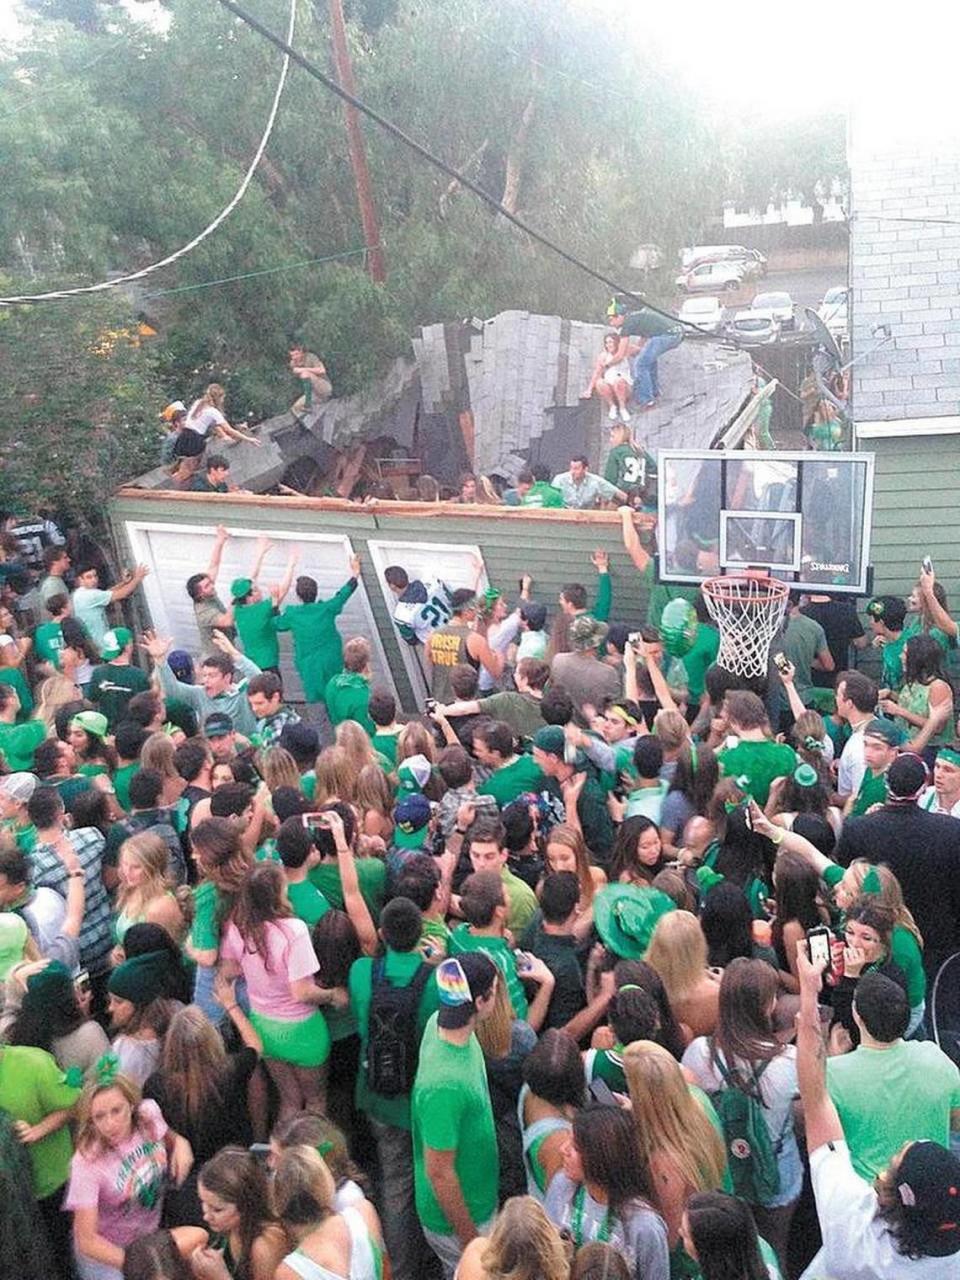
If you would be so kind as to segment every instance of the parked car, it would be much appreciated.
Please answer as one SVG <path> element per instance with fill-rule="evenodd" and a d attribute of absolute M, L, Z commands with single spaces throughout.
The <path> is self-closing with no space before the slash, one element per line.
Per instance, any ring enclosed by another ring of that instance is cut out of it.
<path fill-rule="evenodd" d="M 848 326 L 848 290 L 846 286 L 837 286 L 827 290 L 817 314 L 833 337 L 841 339 L 846 337 Z"/>
<path fill-rule="evenodd" d="M 761 278 L 767 274 L 767 258 L 759 250 L 747 250 L 745 256 L 731 259 L 744 267 L 746 278 Z"/>
<path fill-rule="evenodd" d="M 752 308 L 737 311 L 727 326 L 727 332 L 729 336 L 744 344 L 764 344 L 776 341 L 782 332 L 780 322 L 772 310 Z"/>
<path fill-rule="evenodd" d="M 685 299 L 679 310 L 680 319 L 696 326 L 701 330 L 706 330 L 713 334 L 719 333 L 723 325 L 724 310 L 719 298 L 714 296 L 698 296 Z M 691 336 L 696 336 L 696 332 L 691 330 Z"/>
<path fill-rule="evenodd" d="M 681 256 L 682 267 L 685 273 L 706 262 L 733 262 L 742 266 L 747 277 L 765 276 L 767 269 L 767 259 L 760 251 L 736 244 L 725 245 L 702 245 L 684 249 Z"/>
<path fill-rule="evenodd" d="M 711 292 L 717 290 L 733 290 L 739 288 L 743 282 L 744 274 L 742 267 L 734 263 L 722 262 L 703 263 L 676 278 L 676 286 L 684 292 Z"/>
<path fill-rule="evenodd" d="M 771 311 L 780 323 L 781 330 L 794 330 L 795 324 L 794 303 L 788 292 L 765 292 L 755 295 L 752 304 L 753 309 L 765 311 Z"/>

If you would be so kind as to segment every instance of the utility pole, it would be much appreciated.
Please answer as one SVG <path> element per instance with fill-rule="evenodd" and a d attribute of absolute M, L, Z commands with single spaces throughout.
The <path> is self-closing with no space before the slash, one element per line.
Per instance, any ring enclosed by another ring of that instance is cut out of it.
<path fill-rule="evenodd" d="M 370 275 L 375 283 L 384 283 L 387 275 L 384 255 L 380 242 L 380 234 L 362 133 L 357 112 L 351 104 L 345 102 L 344 109 L 348 146 L 354 177 Z M 341 88 L 352 95 L 357 96 L 347 42 L 342 0 L 329 0 L 329 8 L 336 73 Z"/>

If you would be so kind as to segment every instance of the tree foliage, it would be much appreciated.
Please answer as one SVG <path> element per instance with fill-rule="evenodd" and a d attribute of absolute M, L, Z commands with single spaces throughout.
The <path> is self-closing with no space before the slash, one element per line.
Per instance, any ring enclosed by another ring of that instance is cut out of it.
<path fill-rule="evenodd" d="M 416 326 L 516 307 L 592 320 L 602 313 L 607 291 L 515 229 L 371 123 L 363 122 L 389 274 L 385 287 L 371 285 L 361 255 L 309 266 L 296 265 L 360 248 L 362 239 L 339 102 L 302 70 L 292 67 L 271 144 L 244 201 L 221 229 L 185 258 L 112 301 L 79 299 L 1 315 L 12 351 L 0 447 L 10 457 L 15 436 L 64 439 L 76 469 L 114 476 L 100 469 L 100 439 L 128 440 L 131 473 L 157 410 L 167 398 L 191 399 L 212 378 L 227 385 L 229 416 L 260 419 L 288 402 L 297 390 L 284 366 L 288 339 L 297 333 L 325 356 L 339 395 L 360 389 L 394 356 L 407 353 Z M 544 233 L 608 274 L 668 302 L 675 252 L 724 198 L 724 157 L 691 96 L 631 42 L 569 0 L 351 0 L 346 6 L 359 95 Z M 167 27 L 145 24 L 112 0 L 31 0 L 35 21 L 16 65 L 0 66 L 0 151 L 5 161 L 5 199 L 0 204 L 0 264 L 15 291 L 35 292 L 57 281 L 84 283 L 145 265 L 191 239 L 231 197 L 260 137 L 279 71 L 280 54 L 211 0 L 170 0 Z M 300 1 L 295 45 L 326 71 L 332 64 L 325 0 Z M 145 348 L 118 346 L 107 359 L 90 355 L 96 332 L 128 327 L 138 311 L 151 317 L 160 336 Z M 36 486 L 50 497 L 84 504 L 90 490 L 56 466 Z M 664 249 L 661 277 L 632 273 L 628 264 L 637 245 L 647 241 Z M 285 29 L 287 0 L 247 0 L 252 10 L 279 33 Z M 23 351 L 56 352 L 63 385 Z"/>

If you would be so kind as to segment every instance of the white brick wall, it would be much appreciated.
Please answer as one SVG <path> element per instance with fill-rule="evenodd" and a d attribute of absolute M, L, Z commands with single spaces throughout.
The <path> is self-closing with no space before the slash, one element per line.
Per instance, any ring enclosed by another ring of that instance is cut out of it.
<path fill-rule="evenodd" d="M 851 194 L 851 335 L 853 354 L 858 360 L 853 369 L 853 412 L 859 422 L 955 414 L 960 403 L 960 360 L 956 356 L 960 341 L 960 142 L 923 158 L 901 150 L 866 155 L 854 145 L 852 149 Z M 879 325 L 889 325 L 893 339 L 875 351 L 874 329 Z M 948 219 L 957 225 L 905 221 L 893 219 Z"/>

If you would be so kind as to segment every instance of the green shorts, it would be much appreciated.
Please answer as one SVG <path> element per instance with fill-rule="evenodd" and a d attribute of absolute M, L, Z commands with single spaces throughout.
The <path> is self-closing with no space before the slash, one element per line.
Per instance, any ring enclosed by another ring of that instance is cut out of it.
<path fill-rule="evenodd" d="M 330 1036 L 324 1015 L 318 1011 L 301 1020 L 283 1020 L 270 1018 L 251 1010 L 250 1020 L 262 1039 L 264 1058 L 283 1061 L 299 1067 L 319 1067 L 327 1060 L 330 1050 Z"/>

